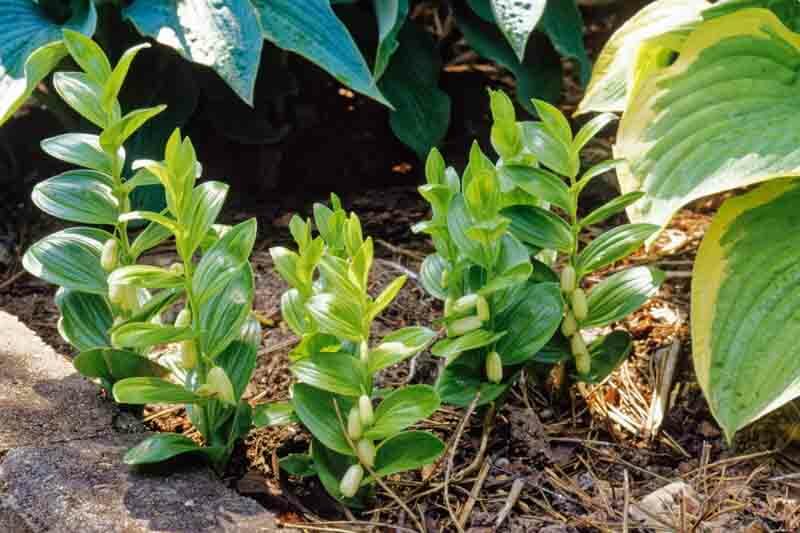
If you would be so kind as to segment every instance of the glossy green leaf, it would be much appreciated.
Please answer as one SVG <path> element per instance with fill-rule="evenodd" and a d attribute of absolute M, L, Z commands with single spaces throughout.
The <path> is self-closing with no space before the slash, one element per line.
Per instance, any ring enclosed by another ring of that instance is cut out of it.
<path fill-rule="evenodd" d="M 114 385 L 113 392 L 114 398 L 118 403 L 135 404 L 169 403 L 174 404 L 204 402 L 204 398 L 181 386 L 161 378 L 149 377 L 134 377 L 121 380 Z"/>
<path fill-rule="evenodd" d="M 131 65 L 136 56 L 142 50 L 150 47 L 150 43 L 143 43 L 127 49 L 122 55 L 105 83 L 102 95 L 102 102 L 104 109 L 109 110 L 113 108 L 123 84 L 128 74 Z"/>
<path fill-rule="evenodd" d="M 322 332 L 353 341 L 359 341 L 364 337 L 363 318 L 359 306 L 350 301 L 345 301 L 329 293 L 324 293 L 313 296 L 308 302 L 306 308 Z"/>
<path fill-rule="evenodd" d="M 545 12 L 545 8 L 548 3 L 547 0 L 534 0 L 523 2 L 515 0 L 491 0 L 492 12 L 495 20 L 511 46 L 520 62 L 524 60 L 527 42 L 530 35 L 536 27 Z"/>
<path fill-rule="evenodd" d="M 208 181 L 199 185 L 193 190 L 190 204 L 191 220 L 188 236 L 190 243 L 187 253 L 194 253 L 216 220 L 223 206 L 228 190 L 228 184 L 216 181 Z"/>
<path fill-rule="evenodd" d="M 73 30 L 67 29 L 63 29 L 63 40 L 72 58 L 95 84 L 102 85 L 107 81 L 111 73 L 111 67 L 107 57 L 99 45 L 89 37 Z"/>
<path fill-rule="evenodd" d="M 130 250 L 132 257 L 137 258 L 143 253 L 168 239 L 173 235 L 170 229 L 156 222 L 150 222 L 145 228 L 135 239 L 132 244 Z"/>
<path fill-rule="evenodd" d="M 364 438 L 375 440 L 380 440 L 392 437 L 410 426 L 432 415 L 440 407 L 440 399 L 432 387 L 425 385 L 410 385 L 403 388 L 395 390 L 382 399 L 374 412 L 374 423 L 364 432 Z"/>
<path fill-rule="evenodd" d="M 164 377 L 169 374 L 169 370 L 144 356 L 131 351 L 108 348 L 95 348 L 80 353 L 73 361 L 75 367 L 84 377 L 105 379 L 111 383 L 120 380 L 133 377 Z"/>
<path fill-rule="evenodd" d="M 257 356 L 261 340 L 261 327 L 257 320 L 250 316 L 240 330 L 240 336 L 229 344 L 216 358 L 215 364 L 223 369 L 231 382 L 235 397 L 239 399 L 243 396 L 252 377 L 257 363 Z M 246 337 L 251 335 L 256 338 L 256 343 Z"/>
<path fill-rule="evenodd" d="M 445 366 L 437 378 L 435 385 L 435 389 L 443 402 L 462 407 L 467 407 L 474 401 L 476 394 L 480 393 L 480 398 L 477 405 L 485 405 L 494 401 L 508 389 L 515 374 L 507 374 L 504 381 L 498 384 L 487 382 L 485 375 L 485 350 L 477 350 L 465 353 L 456 360 Z"/>
<path fill-rule="evenodd" d="M 82 72 L 56 72 L 53 77 L 53 85 L 59 95 L 70 107 L 83 117 L 102 129 L 109 125 L 110 116 L 100 105 L 103 87 L 94 81 L 86 74 Z M 112 111 L 115 118 L 119 118 L 122 113 L 118 104 Z"/>
<path fill-rule="evenodd" d="M 420 431 L 406 431 L 382 442 L 377 449 L 374 469 L 377 476 L 383 477 L 400 472 L 417 469 L 434 462 L 441 456 L 445 449 L 444 443 L 431 433 Z"/>
<path fill-rule="evenodd" d="M 129 285 L 144 288 L 177 288 L 183 286 L 185 282 L 184 276 L 169 269 L 148 265 L 131 265 L 118 268 L 111 273 L 108 278 L 109 285 Z"/>
<path fill-rule="evenodd" d="M 75 170 L 63 173 L 39 183 L 34 187 L 31 197 L 35 205 L 48 214 L 68 221 L 91 224 L 116 225 L 119 214 L 119 205 L 112 189 L 108 184 L 109 180 L 107 176 L 98 172 L 89 170 Z"/>
<path fill-rule="evenodd" d="M 225 447 L 219 446 L 212 447 L 199 445 L 184 435 L 172 433 L 158 433 L 148 437 L 127 452 L 123 459 L 124 463 L 130 465 L 142 465 L 159 463 L 186 453 L 198 453 L 206 456 L 211 463 L 217 463 L 226 453 Z"/>
<path fill-rule="evenodd" d="M 626 257 L 638 249 L 651 236 L 658 231 L 660 227 L 650 224 L 627 224 L 612 229 L 596 238 L 585 248 L 581 252 L 578 257 L 576 269 L 581 277 Z"/>
<path fill-rule="evenodd" d="M 467 234 L 468 230 L 475 225 L 469 213 L 463 195 L 457 195 L 453 200 L 448 211 L 447 220 L 448 228 L 451 238 L 460 252 L 471 261 L 480 265 L 487 267 L 491 264 L 492 258 L 488 257 L 480 243 L 470 238 Z"/>
<path fill-rule="evenodd" d="M 451 101 L 448 95 L 437 87 L 441 68 L 441 62 L 437 46 L 430 34 L 409 21 L 403 27 L 399 35 L 400 45 L 378 86 L 394 108 L 389 117 L 391 129 L 402 142 L 414 150 L 420 160 L 425 160 L 430 150 L 441 143 L 447 132 L 450 122 Z M 396 3 L 403 0 L 378 0 L 379 3 Z"/>
<path fill-rule="evenodd" d="M 355 455 L 349 446 L 334 408 L 334 399 L 338 402 L 340 413 L 346 418 L 352 403 L 325 391 L 303 384 L 294 384 L 292 388 L 293 393 L 291 402 L 296 415 L 308 430 L 327 447 L 341 454 L 351 456 Z"/>
<path fill-rule="evenodd" d="M 353 498 L 344 498 L 339 489 L 340 481 L 349 467 L 358 461 L 355 457 L 340 454 L 328 448 L 317 439 L 313 439 L 311 445 L 311 453 L 316 472 L 326 491 L 334 498 L 350 508 L 362 509 L 366 507 L 367 499 L 370 495 L 370 487 L 362 487 Z"/>
<path fill-rule="evenodd" d="M 600 383 L 604 380 L 617 368 L 623 363 L 630 353 L 632 349 L 632 341 L 631 336 L 627 332 L 618 330 L 596 341 L 588 347 L 590 352 L 591 364 L 589 373 L 585 375 L 577 374 L 577 380 L 589 383 Z"/>
<path fill-rule="evenodd" d="M 118 148 L 132 135 L 148 121 L 166 109 L 166 105 L 159 105 L 154 107 L 138 109 L 130 112 L 108 126 L 100 135 L 100 142 L 102 146 Z"/>
<path fill-rule="evenodd" d="M 440 300 L 445 300 L 447 296 L 447 290 L 441 285 L 442 275 L 446 268 L 446 260 L 438 254 L 431 254 L 425 258 L 420 268 L 420 281 L 424 289 L 432 296 Z"/>
<path fill-rule="evenodd" d="M 743 9 L 698 25 L 680 46 L 678 57 L 673 64 L 657 66 L 638 76 L 632 99 L 620 125 L 614 156 L 625 158 L 629 164 L 618 169 L 622 192 L 642 190 L 647 196 L 627 209 L 632 221 L 664 225 L 681 206 L 701 197 L 771 179 L 800 174 L 800 134 L 794 124 L 797 116 L 794 105 L 800 91 L 794 83 L 795 72 L 800 59 L 800 36 L 789 30 L 772 12 L 762 9 Z"/>
<path fill-rule="evenodd" d="M 110 339 L 108 333 L 113 321 L 111 311 L 104 297 L 97 294 L 92 294 L 61 288 L 56 294 L 55 301 L 62 316 L 61 330 L 69 342 L 81 352 L 92 348 L 110 346 Z"/>
<path fill-rule="evenodd" d="M 577 152 L 571 148 L 571 141 L 557 137 L 540 122 L 521 122 L 520 126 L 522 130 L 522 141 L 526 149 L 536 156 L 543 165 L 564 176 L 576 176 L 579 171 L 580 163 Z"/>
<path fill-rule="evenodd" d="M 379 42 L 373 72 L 376 80 L 381 78 L 399 45 L 398 34 L 405 23 L 409 8 L 409 0 L 373 0 L 373 5 L 378 23 Z"/>
<path fill-rule="evenodd" d="M 536 206 L 513 206 L 502 210 L 502 214 L 511 220 L 510 232 L 518 239 L 524 243 L 529 244 L 545 249 L 568 251 L 572 248 L 573 242 L 572 232 L 568 224 L 561 218 L 549 211 Z"/>
<path fill-rule="evenodd" d="M 30 0 L 0 0 L 0 35 L 4 36 L 0 44 L 0 125 L 6 122 L 30 96 L 38 85 L 58 64 L 68 53 L 62 41 L 62 28 L 67 27 L 89 35 L 94 33 L 97 21 L 97 16 L 94 4 L 91 0 L 74 0 L 70 2 L 71 14 L 62 26 L 50 19 L 39 4 Z"/>
<path fill-rule="evenodd" d="M 265 427 L 278 426 L 290 424 L 298 421 L 297 417 L 294 413 L 294 408 L 290 402 L 275 402 L 273 403 L 263 404 L 255 406 L 253 416 L 253 422 L 256 427 Z"/>
<path fill-rule="evenodd" d="M 645 195 L 640 191 L 635 191 L 618 196 L 594 210 L 580 221 L 581 226 L 584 227 L 600 223 L 610 217 L 623 211 L 629 206 Z"/>
<path fill-rule="evenodd" d="M 467 333 L 458 337 L 444 339 L 434 344 L 431 350 L 432 354 L 439 357 L 451 358 L 457 356 L 463 352 L 475 349 L 493 344 L 503 337 L 507 333 L 504 331 L 496 333 L 495 332 L 482 329 L 478 329 Z"/>
<path fill-rule="evenodd" d="M 798 270 L 797 255 L 800 248 L 796 226 L 800 190 L 795 180 L 777 180 L 761 186 L 753 191 L 725 202 L 713 220 L 698 251 L 692 282 L 692 349 L 695 371 L 712 413 L 730 441 L 738 430 L 800 395 L 800 361 L 797 338 L 798 316 Z"/>
<path fill-rule="evenodd" d="M 504 365 L 513 365 L 522 363 L 531 359 L 543 348 L 557 330 L 562 320 L 564 306 L 559 286 L 555 283 L 527 283 L 525 291 L 518 304 L 507 309 L 496 319 L 497 327 L 506 329 L 506 335 L 498 341 L 496 349 L 500 355 Z"/>
<path fill-rule="evenodd" d="M 544 169 L 520 165 L 503 165 L 498 170 L 501 176 L 523 190 L 537 198 L 558 206 L 566 211 L 570 210 L 572 202 L 569 188 L 562 178 Z"/>
<path fill-rule="evenodd" d="M 108 176 L 112 175 L 114 170 L 114 163 L 111 157 L 101 148 L 98 135 L 79 133 L 67 133 L 46 139 L 41 142 L 41 147 L 44 152 L 53 157 L 71 164 L 97 171 Z M 125 157 L 124 149 L 120 149 L 117 156 L 120 161 L 124 161 Z"/>
<path fill-rule="evenodd" d="M 300 293 L 297 289 L 292 288 L 284 292 L 281 297 L 281 315 L 288 326 L 295 334 L 301 336 L 308 332 L 310 328 L 310 324 L 306 316 L 305 305 L 306 302 Z"/>
<path fill-rule="evenodd" d="M 79 291 L 103 295 L 107 293 L 106 273 L 100 265 L 100 257 L 104 242 L 112 236 L 105 231 L 89 228 L 70 228 L 52 234 L 40 240 L 29 248 L 23 258 L 23 266 L 28 272 L 52 284 Z"/>
<path fill-rule="evenodd" d="M 187 340 L 194 338 L 196 334 L 191 328 L 183 327 L 166 326 L 149 322 L 140 322 L 136 323 L 129 323 L 114 329 L 111 336 L 113 345 L 134 348 L 148 348 L 154 345 L 163 344 Z"/>
<path fill-rule="evenodd" d="M 366 378 L 363 365 L 358 359 L 345 352 L 336 353 L 322 353 L 314 354 L 309 358 L 305 358 L 293 364 L 291 370 L 297 381 L 333 393 L 345 396 L 358 397 L 366 390 Z"/>
<path fill-rule="evenodd" d="M 290 454 L 280 459 L 279 464 L 282 469 L 291 475 L 299 477 L 307 477 L 316 475 L 317 471 L 316 471 L 312 457 L 307 454 Z"/>
<path fill-rule="evenodd" d="M 252 306 L 254 295 L 254 281 L 253 272 L 249 263 L 245 263 L 220 291 L 209 298 L 206 304 L 202 306 L 199 318 L 200 326 L 203 332 L 202 340 L 202 350 L 206 357 L 214 358 L 239 336 L 240 329 L 249 315 Z"/>
<path fill-rule="evenodd" d="M 403 275 L 396 278 L 386 287 L 381 292 L 374 300 L 370 306 L 369 311 L 369 318 L 373 319 L 388 307 L 396 297 L 407 281 L 407 276 Z"/>
<path fill-rule="evenodd" d="M 631 90 L 636 59 L 644 43 L 651 38 L 671 33 L 680 38 L 701 18 L 701 12 L 711 4 L 704 0 L 656 0 L 643 8 L 620 27 L 607 42 L 596 60 L 591 79 L 583 99 L 580 103 L 577 113 L 608 111 L 612 112 L 624 110 Z"/>
<path fill-rule="evenodd" d="M 552 0 L 546 2 L 546 7 L 540 21 L 541 29 L 548 37 L 561 56 L 575 59 L 580 68 L 580 82 L 585 85 L 590 79 L 592 66 L 584 45 L 584 36 L 583 32 L 584 22 L 576 1 L 565 0 L 565 1 Z"/>
<path fill-rule="evenodd" d="M 228 0 L 224 3 L 207 0 L 189 0 L 176 3 L 157 0 L 137 0 L 123 10 L 123 16 L 132 22 L 140 33 L 152 37 L 162 44 L 172 48 L 189 61 L 213 68 L 242 99 L 252 105 L 255 85 L 263 41 L 260 25 L 252 4 L 259 8 L 259 2 L 252 3 L 246 0 Z"/>
<path fill-rule="evenodd" d="M 648 267 L 634 267 L 615 274 L 605 279 L 591 289 L 588 299 L 589 314 L 586 319 L 580 322 L 581 327 L 596 327 L 603 326 L 622 319 L 639 308 L 650 298 L 656 294 L 665 277 L 664 273 L 656 268 Z"/>
<path fill-rule="evenodd" d="M 506 233 L 501 239 L 497 261 L 495 267 L 495 277 L 479 289 L 478 293 L 485 297 L 496 292 L 524 282 L 529 279 L 533 271 L 529 250 L 518 239 Z"/>
<path fill-rule="evenodd" d="M 403 361 L 419 353 L 429 345 L 437 336 L 436 332 L 421 326 L 412 326 L 396 330 L 384 337 L 378 345 L 369 350 L 368 373 L 373 374 L 383 369 Z"/>
<path fill-rule="evenodd" d="M 249 258 L 254 244 L 257 232 L 257 223 L 255 219 L 249 219 L 233 227 L 206 252 L 198 264 L 193 277 L 193 289 L 198 300 L 202 303 L 221 290 Z"/>
<path fill-rule="evenodd" d="M 329 0 L 309 0 L 299 3 L 294 0 L 253 0 L 252 3 L 258 13 L 265 38 L 284 50 L 295 52 L 321 67 L 341 82 L 354 90 L 383 103 L 387 102 L 379 91 L 366 63 L 353 39 L 344 25 L 336 16 L 331 8 Z"/>

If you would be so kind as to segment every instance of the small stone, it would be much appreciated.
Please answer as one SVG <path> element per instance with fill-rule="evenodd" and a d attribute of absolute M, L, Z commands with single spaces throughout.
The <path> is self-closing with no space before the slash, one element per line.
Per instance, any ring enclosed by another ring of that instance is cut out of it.
<path fill-rule="evenodd" d="M 682 499 L 686 499 L 686 508 L 691 513 L 700 507 L 698 495 L 691 486 L 682 481 L 677 481 L 668 484 L 642 498 L 639 502 L 631 506 L 629 513 L 633 519 L 657 528 L 663 526 L 651 516 L 663 517 L 667 520 L 679 514 L 682 503 Z"/>

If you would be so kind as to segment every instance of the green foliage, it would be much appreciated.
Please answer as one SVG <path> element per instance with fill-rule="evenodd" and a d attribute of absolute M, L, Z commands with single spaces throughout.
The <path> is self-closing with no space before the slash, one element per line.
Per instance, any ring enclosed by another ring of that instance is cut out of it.
<path fill-rule="evenodd" d="M 692 287 L 692 333 L 695 370 L 712 411 L 730 441 L 741 428 L 799 395 L 797 354 L 791 341 L 795 301 L 792 264 L 797 260 L 792 238 L 797 196 L 795 184 L 782 178 L 799 175 L 800 167 L 795 102 L 799 94 L 795 75 L 800 62 L 799 3 L 789 0 L 726 0 L 711 5 L 701 0 L 660 0 L 644 8 L 613 35 L 601 54 L 580 111 L 616 110 L 624 112 L 614 152 L 627 160 L 618 177 L 626 200 L 600 209 L 618 210 L 624 207 L 634 222 L 664 227 L 677 210 L 697 198 L 770 180 L 775 180 L 742 197 L 728 200 L 715 218 L 698 252 Z M 602 291 L 592 304 L 603 308 L 588 320 L 601 324 L 625 309 Z M 609 283 L 645 289 L 653 283 L 655 276 L 641 270 L 637 275 L 608 279 Z M 583 260 L 594 263 L 598 255 Z"/>
<path fill-rule="evenodd" d="M 289 224 L 298 251 L 277 247 L 270 250 L 277 271 L 290 286 L 281 299 L 282 314 L 288 325 L 302 340 L 292 353 L 293 363 L 291 369 L 295 379 L 290 402 L 257 407 L 254 419 L 257 425 L 281 425 L 298 419 L 314 436 L 311 454 L 301 459 L 296 457 L 281 466 L 291 473 L 316 473 L 329 493 L 347 505 L 360 506 L 375 480 L 401 471 L 416 469 L 433 462 L 444 451 L 444 445 L 437 437 L 425 432 L 407 430 L 413 425 L 431 415 L 440 405 L 439 397 L 430 385 L 414 385 L 378 396 L 374 384 L 375 373 L 420 353 L 435 339 L 436 333 L 424 327 L 407 327 L 387 334 L 377 343 L 371 342 L 372 322 L 394 299 L 405 282 L 405 275 L 396 279 L 374 297 L 368 293 L 369 275 L 373 260 L 372 238 L 364 238 L 358 217 L 343 210 L 337 197 L 332 195 L 332 209 L 319 203 L 314 205 L 314 221 L 318 234 L 312 234 L 312 221 L 295 216 Z"/>
<path fill-rule="evenodd" d="M 242 222 L 220 237 L 215 224 L 227 192 L 227 185 L 212 181 L 196 184 L 201 171 L 192 143 L 175 129 L 163 151 L 163 161 L 139 160 L 127 165 L 123 142 L 162 110 L 163 106 L 122 111 L 117 97 L 136 53 L 146 45 L 129 49 L 113 69 L 101 48 L 81 33 L 64 29 L 64 45 L 83 72 L 60 72 L 56 85 L 67 103 L 102 128 L 98 135 L 68 133 L 42 142 L 46 153 L 86 169 L 67 172 L 37 184 L 32 199 L 44 212 L 67 221 L 100 225 L 106 228 L 72 227 L 53 234 L 32 245 L 22 260 L 27 271 L 60 287 L 55 298 L 61 314 L 58 331 L 80 352 L 73 363 L 81 374 L 100 383 L 120 404 L 190 403 L 189 415 L 209 446 L 203 447 L 180 435 L 166 434 L 152 436 L 126 454 L 125 461 L 131 465 L 159 462 L 183 453 L 196 452 L 223 468 L 235 443 L 250 427 L 250 406 L 240 399 L 253 371 L 261 329 L 249 315 L 253 298 L 252 271 L 248 261 L 256 233 L 255 220 Z M 132 210 L 130 197 L 138 187 L 158 182 L 166 192 L 168 208 L 160 213 Z M 141 252 L 172 238 L 180 260 L 168 268 L 136 264 Z M 185 306 L 173 324 L 163 323 L 163 313 L 180 299 Z M 129 221 L 144 220 L 150 223 L 132 242 Z M 157 346 L 170 344 L 178 366 L 166 363 Z M 203 243 L 207 252 L 198 253 Z"/>
<path fill-rule="evenodd" d="M 579 173 L 579 150 L 611 120 L 607 115 L 595 118 L 574 135 L 568 121 L 556 107 L 534 99 L 541 122 L 517 122 L 512 103 L 504 93 L 489 91 L 494 122 L 491 134 L 492 145 L 501 158 L 494 164 L 474 143 L 467 166 L 460 179 L 454 169 L 448 168 L 438 151 L 432 151 L 426 164 L 427 182 L 419 191 L 431 204 L 433 219 L 417 224 L 414 230 L 430 234 L 437 250 L 422 264 L 421 281 L 431 295 L 446 302 L 443 320 L 449 336 L 432 346 L 432 353 L 447 360 L 436 386 L 443 400 L 461 406 L 471 403 L 479 395 L 478 404 L 496 401 L 525 366 L 557 363 L 572 356 L 578 380 L 596 382 L 606 378 L 626 357 L 631 347 L 629 334 L 618 330 L 587 345 L 580 329 L 618 321 L 641 306 L 658 288 L 664 276 L 655 269 L 633 268 L 606 278 L 586 294 L 581 281 L 588 274 L 632 254 L 658 227 L 644 224 L 622 225 L 598 236 L 583 248 L 578 238 L 581 228 L 619 211 L 628 200 L 615 200 L 584 217 L 578 216 L 579 195 L 589 181 L 614 164 L 602 164 Z M 564 255 L 560 276 L 535 258 L 554 258 L 553 251 Z M 568 340 L 570 349 L 559 348 Z"/>
<path fill-rule="evenodd" d="M 440 144 L 450 125 L 450 97 L 438 87 L 442 65 L 441 50 L 419 23 L 409 19 L 422 0 L 355 0 L 342 3 L 328 0 L 232 0 L 224 3 L 207 0 L 138 0 L 123 3 L 82 0 L 41 4 L 33 0 L 1 0 L 0 5 L 0 30 L 12 36 L 0 45 L 0 124 L 4 123 L 69 53 L 61 38 L 62 27 L 97 36 L 112 57 L 141 34 L 163 47 L 147 70 L 165 83 L 140 87 L 132 97 L 137 106 L 147 100 L 168 101 L 168 116 L 150 122 L 126 147 L 139 158 L 156 156 L 172 128 L 183 125 L 197 106 L 197 86 L 180 59 L 214 70 L 240 100 L 251 106 L 258 101 L 283 97 L 276 78 L 286 76 L 284 59 L 270 60 L 276 50 L 293 52 L 328 72 L 340 83 L 389 107 L 391 128 L 399 139 L 423 158 L 431 148 Z M 466 2 L 445 2 L 434 9 L 454 12 L 460 30 L 470 45 L 480 55 L 511 71 L 517 80 L 520 103 L 532 114 L 531 97 L 554 101 L 560 97 L 562 72 L 559 54 L 577 60 L 584 83 L 591 67 L 583 45 L 582 18 L 574 0 L 545 1 L 473 0 Z M 214 95 L 215 105 L 209 112 L 221 132 L 240 142 L 268 142 L 283 135 L 279 129 L 256 119 L 233 121 L 229 114 L 214 109 L 247 109 Z M 111 73 L 109 63 L 80 64 L 87 76 L 56 77 L 56 89 L 82 117 L 104 129 L 104 113 L 90 106 L 79 106 L 74 91 L 91 92 L 98 79 Z M 116 97 L 137 49 L 133 48 L 120 60 L 115 82 L 111 82 L 101 100 L 105 106 Z M 373 17 L 373 24 L 344 23 L 336 10 L 349 10 Z M 160 200 L 153 187 L 139 189 L 132 198 L 151 206 Z M 255 90 L 260 68 L 267 71 L 270 89 Z M 178 54 L 162 53 L 169 48 Z"/>

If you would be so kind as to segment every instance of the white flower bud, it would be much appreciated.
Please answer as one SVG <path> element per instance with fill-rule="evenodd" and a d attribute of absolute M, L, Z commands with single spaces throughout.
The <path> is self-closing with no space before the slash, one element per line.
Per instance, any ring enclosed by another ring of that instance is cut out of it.
<path fill-rule="evenodd" d="M 188 370 L 195 368 L 198 361 L 198 357 L 196 343 L 190 339 L 182 342 L 180 346 L 181 354 L 181 366 Z"/>
<path fill-rule="evenodd" d="M 359 490 L 364 473 L 363 467 L 359 464 L 357 464 L 349 467 L 340 481 L 339 489 L 343 496 L 349 498 L 353 497 Z"/>
<path fill-rule="evenodd" d="M 561 289 L 566 293 L 570 293 L 575 290 L 577 281 L 576 272 L 573 266 L 567 264 L 561 271 L 560 279 Z"/>
<path fill-rule="evenodd" d="M 477 309 L 477 317 L 483 322 L 487 322 L 490 318 L 490 309 L 488 301 L 483 296 L 479 296 L 476 307 Z"/>
<path fill-rule="evenodd" d="M 478 316 L 469 316 L 457 320 L 451 323 L 447 328 L 447 337 L 455 337 L 463 335 L 471 331 L 482 328 L 482 322 Z"/>
<path fill-rule="evenodd" d="M 376 454 L 376 450 L 374 445 L 371 440 L 365 439 L 361 439 L 357 444 L 356 448 L 357 450 L 357 455 L 361 463 L 369 467 L 373 468 Z"/>
<path fill-rule="evenodd" d="M 352 407 L 348 415 L 347 426 L 347 431 L 350 438 L 355 441 L 360 439 L 363 430 L 361 421 L 360 416 L 360 411 L 358 407 Z"/>
<path fill-rule="evenodd" d="M 103 246 L 101 256 L 101 266 L 106 272 L 110 272 L 114 270 L 118 263 L 118 244 L 116 238 L 111 238 L 106 240 Z"/>
<path fill-rule="evenodd" d="M 449 274 L 447 270 L 443 270 L 441 274 L 440 281 L 440 283 L 441 287 L 446 289 L 448 285 L 449 278 Z"/>
<path fill-rule="evenodd" d="M 472 294 L 468 294 L 457 299 L 454 303 L 452 307 L 452 312 L 458 314 L 466 313 L 470 311 L 475 308 L 478 302 L 479 295 L 474 293 Z"/>
<path fill-rule="evenodd" d="M 498 383 L 502 380 L 503 374 L 503 367 L 501 358 L 497 351 L 493 351 L 487 356 L 486 363 L 486 374 L 489 381 L 493 383 Z"/>
<path fill-rule="evenodd" d="M 169 270 L 171 272 L 175 274 L 182 275 L 184 274 L 184 265 L 181 263 L 175 262 L 170 265 Z"/>
<path fill-rule="evenodd" d="M 578 326 L 572 311 L 568 310 L 566 313 L 561 325 L 561 330 L 565 337 L 569 338 L 573 336 L 577 330 Z"/>
<path fill-rule="evenodd" d="M 184 307 L 180 312 L 176 318 L 174 324 L 175 327 L 187 327 L 191 325 L 192 317 L 191 311 L 188 307 Z"/>
<path fill-rule="evenodd" d="M 571 337 L 570 341 L 572 353 L 575 359 L 577 371 L 581 374 L 586 374 L 590 371 L 591 363 L 590 355 L 583 338 L 579 332 L 577 332 Z"/>
<path fill-rule="evenodd" d="M 372 425 L 374 421 L 374 414 L 372 402 L 370 398 L 366 395 L 361 395 L 359 399 L 359 410 L 360 420 L 363 427 L 368 427 Z"/>
<path fill-rule="evenodd" d="M 584 321 L 588 315 L 588 305 L 585 292 L 580 288 L 576 288 L 572 294 L 571 301 L 572 310 L 577 321 Z"/>
<path fill-rule="evenodd" d="M 214 366 L 208 373 L 205 384 L 201 385 L 195 392 L 199 395 L 209 397 L 214 397 L 230 405 L 236 406 L 236 399 L 234 395 L 233 386 L 224 370 L 220 367 Z"/>

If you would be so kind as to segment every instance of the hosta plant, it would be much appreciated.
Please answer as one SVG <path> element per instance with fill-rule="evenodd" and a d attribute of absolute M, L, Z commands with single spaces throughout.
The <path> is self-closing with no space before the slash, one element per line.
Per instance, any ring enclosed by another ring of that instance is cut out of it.
<path fill-rule="evenodd" d="M 700 0 L 661 0 L 649 5 L 617 31 L 602 53 L 580 111 L 623 111 L 614 154 L 628 161 L 619 169 L 622 192 L 642 195 L 627 211 L 633 221 L 664 226 L 679 208 L 697 198 L 770 180 L 800 175 L 800 137 L 795 103 L 800 95 L 795 74 L 800 63 L 800 3 L 788 0 L 726 0 L 712 5 Z M 732 199 L 724 204 L 706 235 L 697 255 L 692 285 L 692 330 L 695 371 L 714 415 L 730 440 L 740 428 L 800 395 L 800 352 L 792 340 L 796 335 L 794 318 L 800 302 L 796 297 L 793 264 L 800 250 L 792 238 L 796 217 L 789 205 L 796 197 L 792 182 L 769 183 L 741 198 Z"/>
<path fill-rule="evenodd" d="M 130 66 L 141 46 L 128 50 L 113 69 L 98 45 L 80 33 L 65 30 L 63 42 L 83 72 L 59 72 L 53 82 L 64 101 L 101 129 L 99 135 L 70 133 L 42 141 L 44 151 L 79 168 L 40 182 L 33 191 L 33 200 L 43 211 L 65 220 L 93 225 L 67 228 L 38 241 L 26 253 L 22 262 L 29 272 L 60 287 L 55 298 L 62 314 L 58 331 L 80 352 L 73 362 L 80 373 L 99 382 L 118 402 L 128 404 L 167 403 L 186 404 L 192 421 L 208 446 L 202 447 L 183 435 L 157 434 L 131 450 L 124 458 L 129 465 L 158 462 L 186 452 L 201 451 L 218 467 L 225 463 L 235 441 L 248 430 L 251 418 L 249 404 L 239 401 L 253 370 L 261 332 L 258 323 L 249 318 L 253 296 L 253 277 L 248 258 L 257 232 L 254 219 L 231 228 L 214 224 L 226 197 L 227 185 L 212 180 L 197 184 L 201 169 L 191 142 L 176 130 L 165 147 L 163 161 L 140 160 L 133 163 L 134 173 L 125 176 L 124 140 L 164 107 L 121 111 L 117 96 Z M 129 196 L 137 187 L 154 183 L 163 185 L 169 206 L 162 213 L 131 211 Z M 166 241 L 173 242 L 179 259 L 167 268 L 137 263 L 144 252 Z M 164 323 L 165 310 L 182 302 L 182 309 L 173 323 Z M 134 238 L 129 224 L 135 221 L 150 222 Z M 158 350 L 161 345 L 173 345 L 173 350 Z"/>
<path fill-rule="evenodd" d="M 313 436 L 308 454 L 286 456 L 281 462 L 282 467 L 295 475 L 317 475 L 331 496 L 351 506 L 361 507 L 375 484 L 391 474 L 419 468 L 436 460 L 443 451 L 443 443 L 431 433 L 408 428 L 431 415 L 441 403 L 432 386 L 412 385 L 394 390 L 376 389 L 375 378 L 377 373 L 422 351 L 435 337 L 435 332 L 420 326 L 406 327 L 387 334 L 377 341 L 372 339 L 372 323 L 379 314 L 390 305 L 406 281 L 405 275 L 396 279 L 374 297 L 369 294 L 369 275 L 373 260 L 373 240 L 363 237 L 360 221 L 354 213 L 347 215 L 334 195 L 331 208 L 320 204 L 314 205 L 314 221 L 319 235 L 313 236 L 311 221 L 295 216 L 289 225 L 298 251 L 280 247 L 270 249 L 276 269 L 291 287 L 281 296 L 282 317 L 301 341 L 290 354 L 295 382 L 288 402 L 257 406 L 254 418 L 257 425 L 274 425 L 299 420 Z"/>
<path fill-rule="evenodd" d="M 427 291 L 444 302 L 444 322 L 448 336 L 431 347 L 433 354 L 445 358 L 445 367 L 436 385 L 444 401 L 460 405 L 470 404 L 479 393 L 479 404 L 494 401 L 525 367 L 568 363 L 576 380 L 592 382 L 602 381 L 631 351 L 631 337 L 620 329 L 588 343 L 582 330 L 601 327 L 623 319 L 656 292 L 664 274 L 648 267 L 627 268 L 607 277 L 588 290 L 584 285 L 585 277 L 630 255 L 658 228 L 649 224 L 623 224 L 595 237 L 588 245 L 581 246 L 580 231 L 624 210 L 639 194 L 621 196 L 583 216 L 578 215 L 580 193 L 592 179 L 619 164 L 619 160 L 603 162 L 581 173 L 579 155 L 583 146 L 612 118 L 606 114 L 586 124 L 575 136 L 561 111 L 543 101 L 534 101 L 542 122 L 517 122 L 513 105 L 503 92 L 490 92 L 494 122 L 490 139 L 500 158 L 495 164 L 474 144 L 463 176 L 447 166 L 438 151 L 431 152 L 426 166 L 427 182 L 419 191 L 431 203 L 433 218 L 414 227 L 431 235 L 437 252 L 427 257 L 421 268 L 421 280 Z"/>

